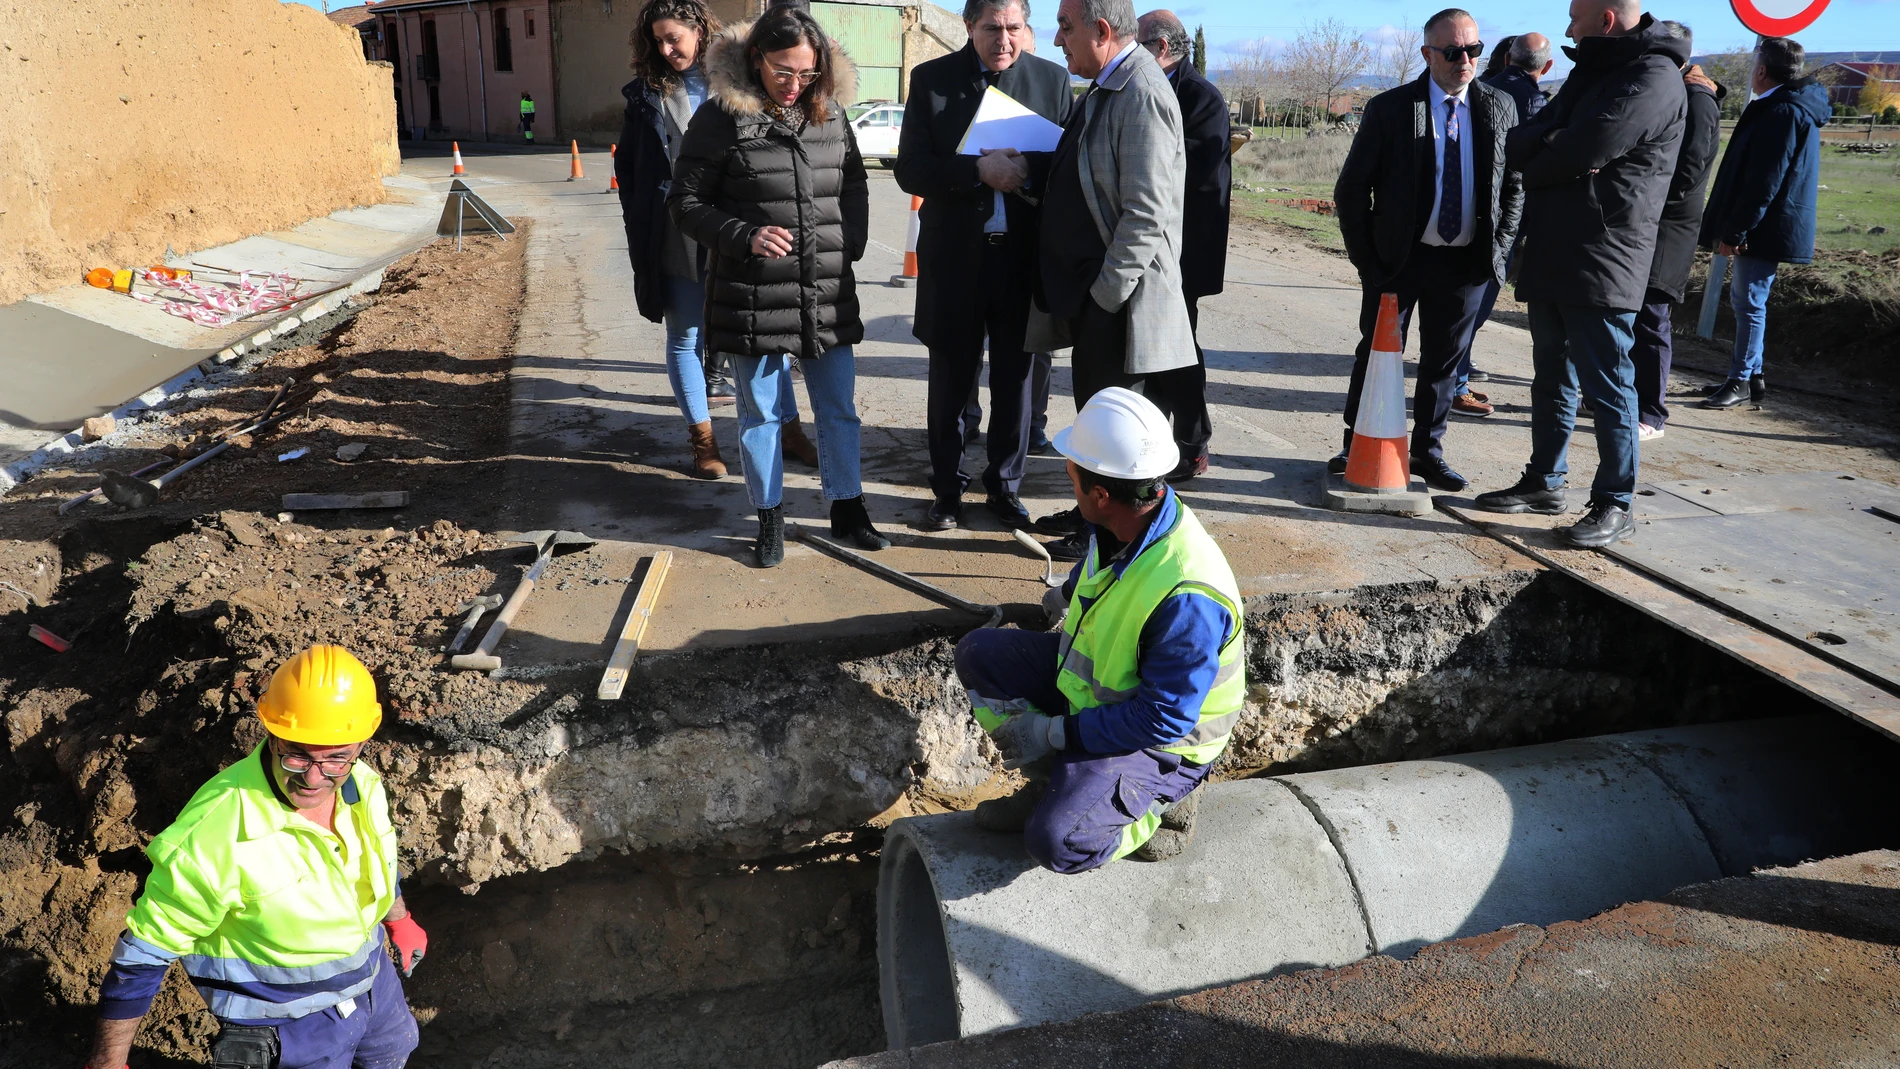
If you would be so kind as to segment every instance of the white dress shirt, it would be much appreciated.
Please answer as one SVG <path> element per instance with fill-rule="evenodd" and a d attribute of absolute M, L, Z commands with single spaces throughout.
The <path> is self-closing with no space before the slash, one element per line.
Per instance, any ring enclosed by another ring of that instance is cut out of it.
<path fill-rule="evenodd" d="M 993 206 L 992 215 L 985 222 L 983 233 L 1006 233 L 1008 229 L 1006 207 L 1002 191 L 993 189 Z M 989 69 L 980 52 L 977 55 L 980 69 L 988 74 Z"/>
<path fill-rule="evenodd" d="M 1131 41 L 1126 47 L 1108 62 L 1094 80 L 1094 84 L 1100 86 L 1139 45 L 1139 41 Z"/>
<path fill-rule="evenodd" d="M 1465 86 L 1454 96 L 1446 92 L 1428 76 L 1427 83 L 1435 150 L 1434 199 L 1420 241 L 1426 245 L 1464 247 L 1470 244 L 1474 230 L 1473 128 L 1468 100 L 1469 87 Z M 1462 200 L 1461 227 L 1456 238 L 1448 243 L 1439 235 L 1438 222 L 1443 193 L 1443 176 L 1446 139 L 1447 100 L 1455 100 L 1459 134 L 1458 144 L 1460 156 L 1462 183 Z"/>

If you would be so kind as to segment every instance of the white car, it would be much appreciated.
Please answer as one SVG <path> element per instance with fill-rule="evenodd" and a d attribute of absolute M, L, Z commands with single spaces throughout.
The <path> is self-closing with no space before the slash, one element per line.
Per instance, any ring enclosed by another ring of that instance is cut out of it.
<path fill-rule="evenodd" d="M 855 105 L 850 111 L 854 113 L 851 119 L 862 155 L 865 160 L 881 160 L 888 166 L 896 161 L 904 111 L 903 104 L 884 102 Z"/>

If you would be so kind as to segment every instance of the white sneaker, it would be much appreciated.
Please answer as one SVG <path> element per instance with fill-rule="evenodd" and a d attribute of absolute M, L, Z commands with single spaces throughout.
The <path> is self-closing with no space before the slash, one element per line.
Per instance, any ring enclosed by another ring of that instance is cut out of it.
<path fill-rule="evenodd" d="M 1649 441 L 1663 438 L 1665 434 L 1665 428 L 1653 427 L 1646 424 L 1638 423 L 1638 434 L 1639 442 Z"/>

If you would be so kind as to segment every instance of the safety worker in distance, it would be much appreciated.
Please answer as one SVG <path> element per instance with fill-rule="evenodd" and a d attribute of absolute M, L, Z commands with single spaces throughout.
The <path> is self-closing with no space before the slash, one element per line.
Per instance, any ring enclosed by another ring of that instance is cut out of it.
<path fill-rule="evenodd" d="M 129 915 L 101 989 L 91 1069 L 123 1068 L 137 1030 L 172 961 L 179 960 L 221 1027 L 211 1051 L 216 1069 L 398 1068 L 419 1043 L 418 1029 L 384 943 L 385 930 L 404 976 L 425 956 L 427 937 L 406 909 L 398 879 L 396 838 L 381 777 L 358 758 L 383 718 L 370 672 L 342 647 L 319 644 L 279 666 L 256 709 L 267 736 L 248 756 L 217 774 L 196 792 L 174 823 L 145 848 L 153 868 Z"/>
<path fill-rule="evenodd" d="M 1158 861 L 1180 854 L 1193 838 L 1197 788 L 1226 744 L 1245 694 L 1243 616 L 1237 584 L 1220 549 L 1164 479 L 1180 460 L 1170 423 L 1152 402 L 1131 390 L 1113 386 L 1094 395 L 1053 444 L 1065 458 L 1080 514 L 1089 524 L 1090 545 L 1062 588 L 1045 600 L 1061 625 L 1045 633 L 984 628 L 967 634 L 956 647 L 956 665 L 980 726 L 989 733 L 1010 768 L 1020 768 L 1030 783 L 1015 795 L 978 804 L 974 819 L 987 830 L 1023 832 L 1027 851 L 1040 865 L 1060 873 L 1084 872 L 1125 856 Z"/>

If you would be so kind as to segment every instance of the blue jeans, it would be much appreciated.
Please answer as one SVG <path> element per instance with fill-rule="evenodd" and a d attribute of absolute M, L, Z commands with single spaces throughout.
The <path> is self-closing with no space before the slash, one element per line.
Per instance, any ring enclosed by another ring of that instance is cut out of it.
<path fill-rule="evenodd" d="M 691 425 L 710 421 L 702 354 L 701 333 L 703 325 L 704 291 L 702 282 L 668 275 L 666 281 L 666 306 L 664 312 L 666 359 L 669 382 L 680 410 Z"/>
<path fill-rule="evenodd" d="M 1767 302 L 1778 271 L 1778 261 L 1738 255 L 1733 258 L 1733 270 L 1730 292 L 1731 305 L 1735 319 L 1735 341 L 1729 379 L 1745 381 L 1763 373 L 1763 350 Z"/>
<path fill-rule="evenodd" d="M 397 968 L 385 959 L 369 992 L 355 997 L 355 1010 L 346 1018 L 334 1007 L 277 1025 L 280 1048 L 279 1069 L 400 1069 L 420 1042 L 417 1023 L 406 1003 Z"/>
<path fill-rule="evenodd" d="M 762 357 L 729 356 L 735 374 L 740 420 L 741 464 L 752 504 L 758 509 L 777 508 L 782 502 L 783 462 L 780 429 L 784 421 L 798 419 L 792 391 L 792 356 L 781 354 Z M 802 362 L 803 377 L 814 409 L 814 426 L 824 498 L 831 501 L 860 497 L 860 421 L 854 406 L 855 372 L 854 349 L 842 344 L 825 352 L 820 358 Z"/>
<path fill-rule="evenodd" d="M 1536 301 L 1527 304 L 1533 344 L 1532 421 L 1532 453 L 1527 475 L 1541 477 L 1548 490 L 1563 486 L 1567 472 L 1567 449 L 1574 428 L 1579 386 L 1592 403 L 1599 461 L 1591 497 L 1592 504 L 1609 503 L 1628 510 L 1636 482 L 1638 465 L 1638 406 L 1631 352 L 1636 312 Z"/>
<path fill-rule="evenodd" d="M 1055 754 L 1049 773 L 1047 792 L 1032 812 L 1023 831 L 1026 851 L 1043 867 L 1066 875 L 1104 866 L 1124 844 L 1124 828 L 1188 795 L 1206 778 L 1212 766 L 1195 766 L 1161 749 L 1146 749 L 1126 753 L 1100 754 L 1072 751 Z M 970 632 L 956 645 L 955 658 L 959 678 L 966 687 L 999 703 L 1021 697 L 1051 716 L 1068 713 L 1068 702 L 1056 685 L 1060 632 L 1029 632 L 985 628 Z"/>

